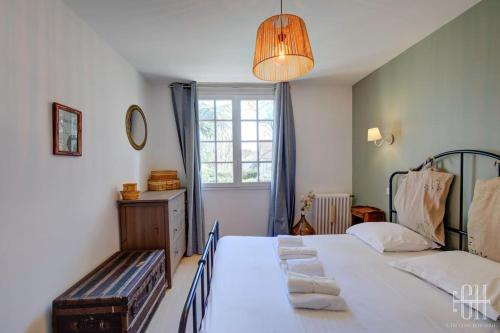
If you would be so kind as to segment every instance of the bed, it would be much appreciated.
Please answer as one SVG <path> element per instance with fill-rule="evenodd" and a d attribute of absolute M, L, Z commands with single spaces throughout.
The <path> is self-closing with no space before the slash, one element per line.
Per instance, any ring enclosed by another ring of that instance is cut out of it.
<path fill-rule="evenodd" d="M 341 312 L 302 310 L 291 307 L 287 299 L 286 288 L 276 251 L 276 239 L 269 237 L 225 237 L 219 240 L 219 225 L 217 221 L 210 234 L 180 321 L 179 332 L 229 333 L 236 332 L 285 332 L 447 332 L 500 332 L 500 323 L 489 320 L 464 320 L 458 312 L 454 312 L 452 298 L 449 294 L 414 276 L 391 267 L 386 263 L 398 259 L 433 254 L 437 251 L 378 253 L 360 240 L 351 235 L 321 235 L 304 237 L 304 244 L 317 248 L 319 258 L 324 264 L 326 275 L 333 276 L 342 288 L 342 293 L 348 305 L 348 311 Z M 500 156 L 489 152 L 464 150 L 434 155 L 434 160 L 456 154 L 460 160 L 460 172 L 457 185 L 459 189 L 459 219 L 453 224 L 445 219 L 446 231 L 458 236 L 458 249 L 466 249 L 463 239 L 467 234 L 463 216 L 464 194 L 464 155 L 484 156 L 499 160 Z M 390 177 L 391 195 L 395 177 L 404 172 L 396 172 Z M 395 212 L 392 207 L 392 194 L 390 204 L 391 219 Z"/>

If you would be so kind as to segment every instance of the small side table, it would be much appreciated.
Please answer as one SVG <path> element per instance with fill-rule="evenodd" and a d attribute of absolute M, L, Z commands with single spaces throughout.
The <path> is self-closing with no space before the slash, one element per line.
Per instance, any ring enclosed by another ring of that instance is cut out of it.
<path fill-rule="evenodd" d="M 386 221 L 385 216 L 385 212 L 379 208 L 368 206 L 354 206 L 351 208 L 352 220 L 352 225 L 364 222 L 377 222 Z"/>

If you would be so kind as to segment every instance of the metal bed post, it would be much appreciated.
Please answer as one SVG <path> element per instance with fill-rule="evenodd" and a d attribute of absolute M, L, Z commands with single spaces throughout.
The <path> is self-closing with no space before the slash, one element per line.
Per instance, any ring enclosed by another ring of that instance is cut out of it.
<path fill-rule="evenodd" d="M 178 333 L 186 333 L 190 311 L 192 314 L 192 318 L 193 332 L 198 332 L 205 314 L 206 310 L 205 308 L 207 304 L 210 291 L 210 285 L 213 272 L 213 265 L 216 246 L 219 239 L 219 222 L 216 220 L 210 233 L 204 248 L 203 253 L 198 263 L 198 267 L 184 306 L 180 319 Z M 197 296 L 198 286 L 200 286 L 201 292 L 201 301 L 197 302 Z M 198 302 L 201 307 L 201 316 L 199 324 L 198 322 L 198 309 L 197 311 Z M 207 290 L 205 295 L 205 284 Z"/>
<path fill-rule="evenodd" d="M 460 211 L 459 212 L 459 230 L 464 230 L 463 225 L 464 225 L 463 216 L 463 178 L 464 158 L 464 154 L 462 151 L 460 154 L 460 188 L 459 207 Z M 463 247 L 463 235 L 459 233 L 459 248 L 462 249 Z"/>

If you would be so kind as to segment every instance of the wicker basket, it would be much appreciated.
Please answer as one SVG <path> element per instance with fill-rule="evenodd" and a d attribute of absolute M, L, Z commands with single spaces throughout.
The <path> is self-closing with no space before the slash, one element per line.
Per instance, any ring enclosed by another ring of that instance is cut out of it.
<path fill-rule="evenodd" d="M 126 183 L 124 184 L 123 185 L 123 191 L 126 192 L 136 192 L 137 190 L 137 183 Z"/>
<path fill-rule="evenodd" d="M 172 190 L 179 189 L 180 187 L 180 180 L 176 179 L 174 180 L 167 180 L 166 182 L 166 186 L 167 190 Z"/>
<path fill-rule="evenodd" d="M 149 191 L 163 191 L 167 190 L 167 181 L 165 180 L 155 180 L 151 179 L 149 180 L 148 181 L 148 187 Z"/>
<path fill-rule="evenodd" d="M 140 191 L 120 191 L 120 192 L 122 196 L 123 200 L 135 200 L 139 199 L 140 193 Z"/>
<path fill-rule="evenodd" d="M 153 180 L 174 180 L 178 178 L 177 173 L 177 171 L 173 170 L 161 170 L 157 171 L 151 171 L 151 174 L 150 179 Z"/>

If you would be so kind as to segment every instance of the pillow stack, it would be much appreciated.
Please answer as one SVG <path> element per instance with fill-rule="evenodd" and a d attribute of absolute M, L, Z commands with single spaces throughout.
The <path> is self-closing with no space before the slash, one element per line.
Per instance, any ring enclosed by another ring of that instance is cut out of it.
<path fill-rule="evenodd" d="M 278 252 L 281 263 L 284 269 L 289 300 L 293 307 L 298 308 L 321 310 L 339 311 L 343 311 L 347 309 L 346 301 L 340 296 L 340 289 L 335 280 L 330 278 L 325 277 L 323 264 L 317 259 L 317 249 L 304 246 L 302 237 L 288 236 L 279 235 L 278 237 Z"/>

